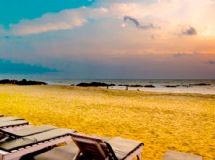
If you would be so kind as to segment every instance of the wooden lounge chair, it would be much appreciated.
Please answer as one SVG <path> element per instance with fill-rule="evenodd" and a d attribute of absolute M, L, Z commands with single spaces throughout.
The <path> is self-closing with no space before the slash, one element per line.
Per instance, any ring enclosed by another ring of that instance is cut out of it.
<path fill-rule="evenodd" d="M 77 134 L 73 134 L 72 137 L 73 141 L 75 142 L 78 147 L 80 151 L 77 155 L 77 157 L 84 156 L 82 157 L 87 157 L 87 159 L 106 160 L 131 160 L 136 157 L 141 160 L 141 152 L 143 148 L 143 143 L 132 140 L 124 139 L 119 137 L 113 138 L 108 141 L 105 141 L 100 138 L 87 136 L 85 135 Z"/>
<path fill-rule="evenodd" d="M 130 160 L 136 157 L 141 160 L 141 152 L 143 148 L 143 143 L 131 140 L 120 138 L 118 137 L 110 139 L 105 139 L 105 140 L 97 137 L 93 137 L 74 133 L 73 135 L 72 133 L 72 138 L 74 142 L 76 145 L 72 144 L 62 147 L 58 147 L 52 150 L 42 154 L 35 157 L 33 158 L 36 160 L 57 160 L 61 159 L 62 155 L 66 155 L 68 156 L 64 156 L 63 160 L 73 160 L 77 159 L 96 160 Z"/>
<path fill-rule="evenodd" d="M 71 133 L 75 132 L 67 129 L 58 128 L 56 129 L 55 129 L 40 133 L 28 136 L 22 138 L 18 138 L 16 139 L 3 142 L 0 143 L 0 160 L 9 160 L 18 159 L 25 155 L 32 153 L 37 152 L 48 147 L 51 147 L 62 143 L 66 143 L 71 142 Z"/>

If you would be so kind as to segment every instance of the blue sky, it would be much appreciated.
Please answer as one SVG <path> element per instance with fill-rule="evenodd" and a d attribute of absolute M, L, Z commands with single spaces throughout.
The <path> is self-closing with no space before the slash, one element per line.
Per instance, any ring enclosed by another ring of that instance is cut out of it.
<path fill-rule="evenodd" d="M 152 79 L 185 78 L 215 78 L 215 29 L 214 12 L 215 4 L 214 0 L 135 0 L 2 0 L 0 7 L 0 75 L 11 74 L 25 74 L 31 76 L 35 75 L 47 77 L 70 78 L 127 78 L 131 79 L 140 78 Z"/>

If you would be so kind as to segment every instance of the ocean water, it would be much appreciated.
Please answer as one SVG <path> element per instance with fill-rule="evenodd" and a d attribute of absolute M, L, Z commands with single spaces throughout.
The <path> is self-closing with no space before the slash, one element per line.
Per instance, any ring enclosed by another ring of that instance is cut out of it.
<path fill-rule="evenodd" d="M 135 80 L 121 79 L 107 79 L 109 80 L 99 79 L 83 80 L 79 79 L 81 80 L 45 80 L 48 84 L 55 85 L 76 85 L 82 82 L 90 83 L 91 82 L 101 82 L 109 84 L 114 84 L 117 86 L 112 86 L 108 88 L 111 89 L 115 89 L 124 90 L 126 89 L 126 85 L 140 85 L 144 86 L 147 85 L 151 85 L 155 86 L 154 88 L 140 87 L 128 87 L 128 90 L 135 90 L 144 91 L 157 92 L 178 93 L 191 93 L 210 94 L 215 95 L 215 80 L 143 80 L 139 79 Z M 167 86 L 178 86 L 176 87 L 165 87 Z M 210 85 L 198 85 L 201 84 L 208 84 Z"/>

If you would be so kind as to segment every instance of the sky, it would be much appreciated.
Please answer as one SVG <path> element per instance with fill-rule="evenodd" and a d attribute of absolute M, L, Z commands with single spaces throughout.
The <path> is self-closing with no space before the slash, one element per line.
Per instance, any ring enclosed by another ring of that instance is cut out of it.
<path fill-rule="evenodd" d="M 18 75 L 30 77 L 43 77 L 59 79 L 165 79 L 215 79 L 215 0 L 109 0 L 1 0 L 0 11 L 0 78 L 6 75 Z"/>

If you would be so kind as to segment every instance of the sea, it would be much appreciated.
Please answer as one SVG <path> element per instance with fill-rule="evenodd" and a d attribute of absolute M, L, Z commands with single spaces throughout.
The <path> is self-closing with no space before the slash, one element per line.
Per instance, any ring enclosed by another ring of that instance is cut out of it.
<path fill-rule="evenodd" d="M 48 83 L 50 85 L 76 85 L 80 83 L 103 82 L 102 83 L 110 84 L 114 84 L 116 86 L 110 86 L 109 89 L 126 90 L 126 89 L 131 90 L 145 91 L 154 92 L 176 93 L 193 93 L 206 94 L 215 95 L 215 80 L 156 80 L 136 79 L 87 79 L 64 79 L 66 80 L 60 79 L 62 80 L 56 79 L 51 79 L 53 80 L 47 79 L 49 80 L 42 80 Z M 149 87 L 145 87 L 149 85 L 154 86 L 153 88 Z M 134 86 L 136 85 L 141 85 L 139 86 Z M 130 87 L 125 87 L 128 86 Z"/>

